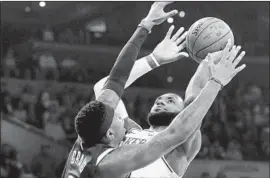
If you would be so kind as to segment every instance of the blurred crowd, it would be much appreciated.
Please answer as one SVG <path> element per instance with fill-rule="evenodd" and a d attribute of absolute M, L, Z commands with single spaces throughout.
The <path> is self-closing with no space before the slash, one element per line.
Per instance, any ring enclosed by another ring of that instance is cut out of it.
<path fill-rule="evenodd" d="M 25 79 L 50 80 L 66 81 L 79 82 L 86 82 L 91 83 L 91 78 L 86 76 L 92 76 L 87 73 L 88 69 L 84 68 L 78 63 L 73 59 L 71 57 L 67 57 L 60 62 L 56 62 L 55 58 L 50 52 L 39 54 L 34 54 L 29 57 L 18 57 L 18 52 L 10 48 L 7 53 L 4 59 L 2 59 L 2 63 L 4 68 L 1 71 L 1 75 L 4 76 Z M 22 58 L 26 60 L 18 60 Z"/>
<path fill-rule="evenodd" d="M 20 159 L 20 156 L 16 149 L 10 145 L 5 143 L 4 142 L 1 146 L 0 159 L 1 178 L 60 178 L 62 173 L 63 167 L 64 166 L 62 162 L 61 162 L 57 164 L 57 161 L 51 153 L 51 149 L 50 145 L 42 145 L 38 154 L 34 155 L 32 158 L 28 158 L 31 160 L 29 164 L 22 163 Z"/>

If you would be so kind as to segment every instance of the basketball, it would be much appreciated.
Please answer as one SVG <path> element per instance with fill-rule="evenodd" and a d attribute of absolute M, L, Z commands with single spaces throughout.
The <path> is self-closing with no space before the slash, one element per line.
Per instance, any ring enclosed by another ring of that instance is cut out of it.
<path fill-rule="evenodd" d="M 213 17 L 208 17 L 195 21 L 197 22 L 193 23 L 188 32 L 186 39 L 186 47 L 189 54 L 192 59 L 200 63 L 207 55 L 209 53 L 210 53 L 222 50 L 226 46 L 228 39 L 231 39 L 232 44 L 234 44 L 234 36 L 232 31 L 228 25 L 223 21 L 220 19 Z"/>

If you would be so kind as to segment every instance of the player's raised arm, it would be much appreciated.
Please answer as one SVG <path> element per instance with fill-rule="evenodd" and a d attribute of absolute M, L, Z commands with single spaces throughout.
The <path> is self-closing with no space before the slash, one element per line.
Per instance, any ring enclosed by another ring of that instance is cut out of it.
<path fill-rule="evenodd" d="M 152 53 L 146 56 L 135 61 L 135 63 L 131 71 L 127 81 L 125 85 L 125 88 L 127 88 L 139 78 L 145 74 L 158 67 L 162 65 L 176 61 L 184 57 L 188 57 L 187 53 L 182 51 L 185 47 L 185 40 L 187 33 L 188 32 L 184 32 L 184 28 L 182 26 L 173 36 L 172 34 L 174 29 L 174 25 L 172 25 L 169 29 L 165 37 L 155 48 Z M 108 78 L 108 76 L 102 79 L 94 85 L 94 90 L 96 98 L 98 96 L 99 96 L 101 90 L 105 83 Z"/>
<path fill-rule="evenodd" d="M 212 63 L 210 65 L 212 77 L 196 99 L 178 115 L 166 129 L 156 135 L 150 140 L 144 144 L 139 144 L 125 145 L 115 149 L 102 160 L 98 166 L 98 170 L 101 177 L 109 176 L 113 178 L 123 176 L 133 171 L 143 167 L 153 162 L 170 151 L 183 142 L 194 132 L 199 125 L 212 104 L 220 89 L 224 86 L 239 72 L 245 68 L 245 64 L 237 68 L 236 65 L 240 62 L 244 55 L 243 51 L 235 60 L 238 51 L 234 50 L 229 51 L 230 47 L 231 47 L 229 42 L 224 50 L 222 60 L 216 65 Z"/>
<path fill-rule="evenodd" d="M 213 55 L 210 54 L 208 59 L 211 76 L 210 80 L 208 81 L 206 85 L 195 100 L 190 104 L 179 114 L 175 118 L 181 118 L 183 123 L 179 129 L 183 129 L 183 135 L 187 138 L 192 133 L 196 130 L 201 123 L 203 118 L 212 104 L 214 100 L 218 93 L 217 88 L 221 87 L 216 84 L 224 86 L 239 72 L 245 68 L 245 65 L 241 65 L 240 67 L 236 68 L 237 64 L 241 61 L 245 54 L 245 52 L 241 52 L 241 54 L 236 58 L 238 53 L 241 48 L 239 47 L 233 47 L 231 50 L 231 43 L 230 39 L 228 43 L 223 51 L 221 60 L 215 65 L 215 59 L 213 59 Z M 170 124 L 177 124 L 177 119 L 176 119 Z M 208 99 L 207 97 L 203 98 L 203 96 L 209 95 Z M 210 89 L 206 92 L 207 87 Z"/>
<path fill-rule="evenodd" d="M 192 77 L 189 83 L 185 92 L 185 100 L 184 102 L 185 106 L 186 106 L 192 102 L 199 94 L 201 91 L 206 85 L 211 76 L 210 70 L 209 68 L 209 64 L 208 60 L 203 60 L 199 65 L 195 73 Z M 212 59 L 216 61 L 213 61 L 216 63 L 221 59 L 222 55 L 222 51 L 217 51 L 219 52 L 212 53 Z M 209 58 L 209 56 L 205 57 L 208 58 Z"/>
<path fill-rule="evenodd" d="M 174 10 L 166 14 L 163 10 L 167 4 L 171 2 L 155 2 L 151 7 L 149 13 L 146 18 L 142 20 L 142 21 L 131 38 L 121 51 L 118 57 L 102 90 L 100 94 L 97 99 L 97 100 L 107 104 L 115 109 L 123 93 L 124 88 L 131 70 L 136 59 L 140 48 L 154 25 L 160 24 L 173 15 L 177 14 L 177 10 Z"/>
<path fill-rule="evenodd" d="M 185 39 L 188 32 L 184 32 L 184 28 L 182 27 L 173 35 L 174 26 L 172 25 L 169 29 L 166 35 L 162 41 L 157 45 L 151 54 L 140 59 L 136 61 L 133 67 L 126 83 L 125 88 L 129 87 L 132 83 L 145 74 L 158 67 L 165 64 L 173 62 L 180 59 L 184 57 L 188 57 L 187 53 L 182 51 L 185 47 Z M 94 93 L 97 98 L 100 94 L 101 90 L 108 78 L 108 76 L 98 81 L 94 86 Z M 121 100 L 116 108 L 116 112 L 123 118 L 129 118 L 127 113 L 126 108 L 122 100 Z M 141 128 L 135 122 L 130 119 L 125 119 L 125 123 L 126 122 L 130 125 L 135 126 L 135 128 Z"/>
<path fill-rule="evenodd" d="M 174 171 L 180 177 L 184 174 L 191 161 L 193 160 L 198 153 L 201 147 L 201 132 L 200 130 L 201 124 L 200 124 L 194 133 L 191 134 L 184 143 L 177 147 L 172 151 L 168 154 L 173 154 L 174 164 L 170 165 Z M 211 78 L 211 74 L 209 66 L 209 62 L 207 60 L 203 60 L 199 65 L 195 73 L 191 79 L 187 87 L 185 94 L 184 106 L 186 107 L 200 94 L 201 90 L 205 87 L 207 83 L 210 79 Z M 211 54 L 215 56 L 212 59 L 217 61 L 221 59 L 222 55 L 222 51 L 221 51 Z"/>

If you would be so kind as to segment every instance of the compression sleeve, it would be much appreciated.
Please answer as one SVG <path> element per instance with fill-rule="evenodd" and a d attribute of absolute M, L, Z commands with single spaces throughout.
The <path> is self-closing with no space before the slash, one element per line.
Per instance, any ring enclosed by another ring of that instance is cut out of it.
<path fill-rule="evenodd" d="M 142 27 L 138 27 L 130 39 L 121 51 L 112 69 L 108 78 L 108 79 L 103 87 L 103 91 L 105 89 L 109 89 L 115 91 L 119 97 L 121 97 L 123 93 L 125 85 L 127 81 L 130 74 L 132 68 L 137 58 L 140 49 L 143 43 L 147 37 L 149 32 L 148 31 L 148 30 Z"/>

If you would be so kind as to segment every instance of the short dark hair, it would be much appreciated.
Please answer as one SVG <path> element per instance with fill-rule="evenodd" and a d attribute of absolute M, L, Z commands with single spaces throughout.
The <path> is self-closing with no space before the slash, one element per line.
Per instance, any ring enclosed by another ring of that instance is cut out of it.
<path fill-rule="evenodd" d="M 75 118 L 75 129 L 77 133 L 80 137 L 85 145 L 90 146 L 94 146 L 92 145 L 97 144 L 106 133 L 106 132 L 109 128 L 111 124 L 113 117 L 111 114 L 112 109 L 107 105 L 99 101 L 95 100 L 92 101 L 88 103 L 80 110 Z"/>

